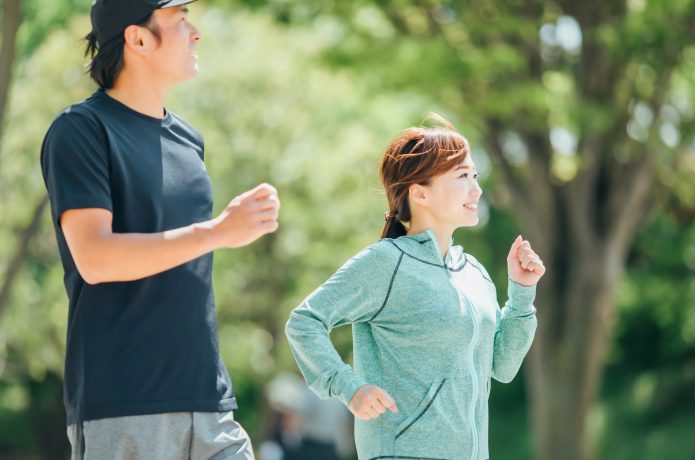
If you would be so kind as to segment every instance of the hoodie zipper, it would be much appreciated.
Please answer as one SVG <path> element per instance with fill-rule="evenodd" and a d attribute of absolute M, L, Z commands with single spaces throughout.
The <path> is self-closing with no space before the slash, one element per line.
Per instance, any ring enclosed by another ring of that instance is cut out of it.
<path fill-rule="evenodd" d="M 470 344 L 468 350 L 468 368 L 472 381 L 472 399 L 469 412 L 469 422 L 471 429 L 473 446 L 471 460 L 476 460 L 478 455 L 479 447 L 479 443 L 478 432 L 475 421 L 475 409 L 476 411 L 480 391 L 477 372 L 474 363 L 474 349 L 479 337 L 479 329 L 478 316 L 474 306 L 456 286 L 441 254 L 439 245 L 435 235 L 432 231 L 428 231 L 431 240 L 434 244 L 436 252 L 449 281 L 457 294 L 459 302 L 459 306 L 465 305 L 466 309 L 473 319 L 473 331 Z"/>

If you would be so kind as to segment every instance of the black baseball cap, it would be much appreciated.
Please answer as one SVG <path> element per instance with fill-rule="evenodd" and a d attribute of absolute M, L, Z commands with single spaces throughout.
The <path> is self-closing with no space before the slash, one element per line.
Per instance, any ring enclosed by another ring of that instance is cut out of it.
<path fill-rule="evenodd" d="M 129 26 L 139 23 L 157 9 L 172 7 L 191 3 L 196 0 L 94 0 L 91 9 L 91 15 L 92 31 L 96 37 L 98 44 L 102 45 L 122 33 Z"/>

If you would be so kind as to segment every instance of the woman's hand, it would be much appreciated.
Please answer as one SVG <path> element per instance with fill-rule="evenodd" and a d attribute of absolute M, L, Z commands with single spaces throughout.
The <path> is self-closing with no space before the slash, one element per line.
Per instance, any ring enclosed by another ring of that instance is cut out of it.
<path fill-rule="evenodd" d="M 348 405 L 349 410 L 357 417 L 364 420 L 369 420 L 377 418 L 384 413 L 387 409 L 394 413 L 398 413 L 398 409 L 394 400 L 386 391 L 377 386 L 368 384 L 359 388 L 353 396 Z"/>
<path fill-rule="evenodd" d="M 545 267 L 541 259 L 532 249 L 528 241 L 523 240 L 519 235 L 512 245 L 507 259 L 508 265 L 508 273 L 511 280 L 523 286 L 531 286 L 536 285 L 545 272 Z"/>

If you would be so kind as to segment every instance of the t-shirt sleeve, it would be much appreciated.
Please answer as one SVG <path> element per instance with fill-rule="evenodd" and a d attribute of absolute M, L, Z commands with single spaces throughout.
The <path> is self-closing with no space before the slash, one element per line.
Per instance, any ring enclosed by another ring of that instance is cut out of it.
<path fill-rule="evenodd" d="M 66 111 L 54 121 L 45 137 L 41 153 L 41 168 L 51 204 L 52 216 L 57 225 L 60 226 L 60 215 L 69 209 L 100 208 L 112 211 L 112 204 L 110 186 L 108 153 L 105 135 L 97 122 L 82 114 Z"/>

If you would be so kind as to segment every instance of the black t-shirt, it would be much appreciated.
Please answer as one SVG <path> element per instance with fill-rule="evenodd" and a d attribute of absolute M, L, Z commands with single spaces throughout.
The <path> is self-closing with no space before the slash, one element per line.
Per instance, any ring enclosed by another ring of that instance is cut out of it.
<path fill-rule="evenodd" d="M 61 214 L 68 209 L 103 208 L 112 212 L 114 233 L 156 233 L 211 219 L 212 206 L 211 185 L 203 161 L 203 140 L 199 133 L 182 119 L 171 113 L 159 120 L 134 111 L 98 90 L 92 97 L 63 111 L 52 124 L 43 143 L 41 165 L 50 201 L 59 250 L 65 273 L 64 281 L 69 300 L 64 396 L 68 423 L 110 417 L 186 411 L 219 412 L 237 409 L 229 375 L 219 355 L 211 274 L 212 253 L 154 276 L 131 282 L 111 282 L 91 285 L 82 280 L 67 246 L 59 221 Z"/>

